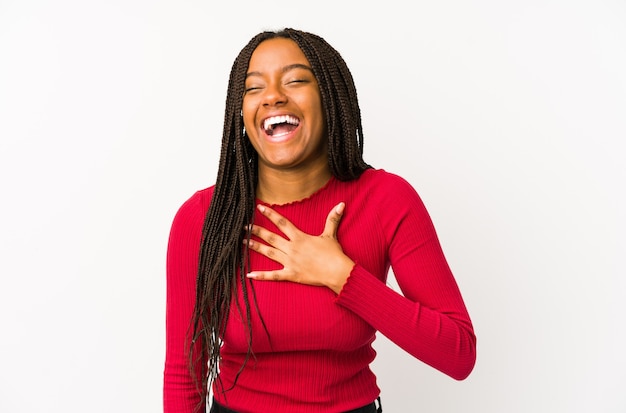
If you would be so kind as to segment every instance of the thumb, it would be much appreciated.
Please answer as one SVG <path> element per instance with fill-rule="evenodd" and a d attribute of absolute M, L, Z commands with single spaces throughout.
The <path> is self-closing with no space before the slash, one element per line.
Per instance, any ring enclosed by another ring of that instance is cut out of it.
<path fill-rule="evenodd" d="M 345 209 L 345 202 L 341 202 L 333 208 L 329 213 L 327 217 L 326 222 L 322 236 L 336 238 L 337 230 Z"/>

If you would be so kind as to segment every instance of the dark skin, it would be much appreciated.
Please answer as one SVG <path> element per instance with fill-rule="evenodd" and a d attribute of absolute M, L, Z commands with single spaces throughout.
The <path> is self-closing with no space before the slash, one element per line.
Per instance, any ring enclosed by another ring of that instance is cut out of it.
<path fill-rule="evenodd" d="M 328 160 L 327 135 L 319 88 L 308 61 L 295 42 L 289 39 L 277 38 L 263 41 L 253 53 L 249 65 L 242 111 L 247 134 L 258 155 L 258 174 L 257 197 L 270 204 L 283 204 L 306 198 L 326 184 L 331 176 Z M 258 280 L 287 281 L 330 288 L 336 293 L 340 292 L 355 264 L 343 251 L 336 237 L 338 227 L 346 205 L 342 201 L 331 210 L 327 216 L 323 232 L 318 235 L 304 233 L 284 217 L 268 206 L 258 205 L 258 211 L 272 221 L 287 238 L 256 225 L 246 229 L 266 243 L 250 241 L 249 248 L 283 265 L 282 269 L 270 271 L 253 271 L 246 276 Z M 291 120 L 292 126 L 272 133 L 266 129 L 266 123 L 285 116 Z"/>

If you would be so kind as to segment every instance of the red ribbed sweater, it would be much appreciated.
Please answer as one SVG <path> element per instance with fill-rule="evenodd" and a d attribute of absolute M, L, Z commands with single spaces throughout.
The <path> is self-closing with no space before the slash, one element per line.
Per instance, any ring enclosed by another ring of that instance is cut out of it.
<path fill-rule="evenodd" d="M 218 392 L 214 396 L 222 404 L 241 413 L 272 412 L 276 413 L 343 412 L 371 403 L 379 394 L 375 376 L 369 367 L 376 354 L 371 345 L 377 330 L 419 360 L 458 380 L 466 378 L 474 367 L 476 344 L 472 324 L 460 292 L 442 251 L 430 217 L 416 191 L 402 178 L 381 170 L 369 169 L 358 180 L 343 182 L 332 178 L 325 186 L 307 199 L 284 205 L 271 206 L 305 232 L 316 235 L 322 233 L 328 212 L 342 200 L 347 204 L 337 235 L 344 252 L 357 263 L 339 295 L 325 287 L 317 287 L 285 282 L 246 280 L 254 284 L 259 311 L 268 331 L 267 335 L 256 312 L 252 311 L 254 358 L 249 360 L 235 387 L 224 395 Z M 197 192 L 179 209 L 172 224 L 167 257 L 166 357 L 164 375 L 164 413 L 191 413 L 199 400 L 194 383 L 189 373 L 184 344 L 195 300 L 195 287 L 202 227 L 213 191 L 213 187 Z M 225 388 L 229 388 L 242 364 L 247 348 L 245 324 L 237 310 L 233 309 L 224 335 L 220 373 Z M 278 264 L 252 251 L 251 270 L 281 268 Z M 403 293 L 398 293 L 385 284 L 390 265 Z M 257 212 L 254 223 L 280 233 L 272 223 Z M 243 300 L 239 289 L 238 300 Z"/>

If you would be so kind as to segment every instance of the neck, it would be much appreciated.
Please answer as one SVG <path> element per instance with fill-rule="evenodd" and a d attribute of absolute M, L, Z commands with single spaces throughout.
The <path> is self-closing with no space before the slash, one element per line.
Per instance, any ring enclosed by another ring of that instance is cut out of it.
<path fill-rule="evenodd" d="M 282 170 L 267 168 L 259 165 L 259 169 L 257 191 L 257 197 L 265 203 L 279 205 L 297 201 L 308 197 L 324 186 L 332 176 L 329 166 L 325 163 L 319 167 L 302 171 Z"/>

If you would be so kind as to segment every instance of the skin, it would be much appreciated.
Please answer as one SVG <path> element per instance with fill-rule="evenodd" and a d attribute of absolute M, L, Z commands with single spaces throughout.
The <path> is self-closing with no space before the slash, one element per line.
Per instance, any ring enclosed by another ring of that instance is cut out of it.
<path fill-rule="evenodd" d="M 257 187 L 257 196 L 267 202 L 273 204 L 280 204 L 303 198 L 318 190 L 330 179 L 331 174 L 327 158 L 327 138 L 326 127 L 317 80 L 310 69 L 310 64 L 295 42 L 289 39 L 278 38 L 265 41 L 258 45 L 249 62 L 242 108 L 244 124 L 249 139 L 259 156 L 258 168 L 259 180 Z M 273 116 L 289 115 L 299 119 L 299 125 L 294 131 L 277 139 L 266 134 L 263 125 L 263 120 Z"/>
<path fill-rule="evenodd" d="M 269 204 L 283 204 L 308 197 L 327 183 L 331 176 L 328 160 L 327 134 L 318 83 L 310 68 L 310 64 L 296 43 L 289 39 L 278 38 L 264 41 L 254 51 L 250 59 L 242 108 L 244 124 L 251 143 L 259 155 L 257 196 Z M 340 292 L 355 263 L 344 253 L 336 237 L 337 229 L 346 206 L 342 201 L 329 212 L 322 235 L 306 234 L 270 207 L 259 205 L 258 210 L 270 220 L 286 235 L 287 239 L 262 227 L 255 225 L 246 229 L 269 245 L 250 240 L 249 248 L 283 265 L 283 269 L 272 271 L 256 271 L 249 273 L 247 277 L 259 280 L 288 281 L 310 285 L 328 287 L 336 293 Z M 270 136 L 265 131 L 262 122 L 270 116 L 291 115 L 299 120 L 298 126 L 291 132 L 278 136 Z"/>

